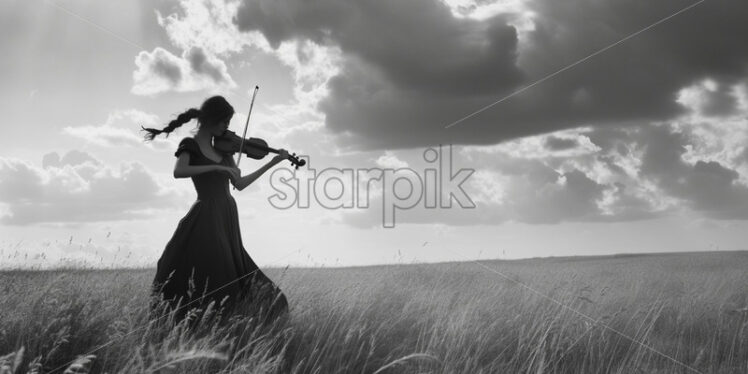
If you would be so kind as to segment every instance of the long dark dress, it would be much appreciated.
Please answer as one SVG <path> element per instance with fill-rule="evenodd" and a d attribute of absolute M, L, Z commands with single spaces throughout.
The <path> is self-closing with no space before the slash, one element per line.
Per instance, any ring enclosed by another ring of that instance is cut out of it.
<path fill-rule="evenodd" d="M 239 303 L 245 308 L 264 312 L 262 320 L 271 321 L 287 313 L 288 307 L 285 295 L 258 267 L 245 250 L 242 243 L 236 203 L 229 189 L 229 177 L 224 173 L 215 171 L 196 175 L 191 178 L 197 192 L 197 199 L 188 212 L 180 221 L 158 262 L 152 290 L 155 295 L 167 300 L 172 308 L 181 307 L 176 311 L 177 319 L 183 318 L 186 311 L 194 307 L 205 308 L 209 302 L 215 301 L 217 306 L 223 306 L 232 312 Z M 218 163 L 206 157 L 194 139 L 187 137 L 181 141 L 175 154 L 178 158 L 182 152 L 190 152 L 190 165 L 232 165 L 226 156 Z M 190 278 L 192 274 L 194 287 L 190 291 Z M 238 312 L 251 312 L 242 310 Z"/>

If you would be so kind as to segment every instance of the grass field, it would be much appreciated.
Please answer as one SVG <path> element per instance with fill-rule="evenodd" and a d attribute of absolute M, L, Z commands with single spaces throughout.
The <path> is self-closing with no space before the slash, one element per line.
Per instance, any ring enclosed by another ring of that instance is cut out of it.
<path fill-rule="evenodd" d="M 63 372 L 77 356 L 92 354 L 67 372 L 118 373 L 267 373 L 272 372 L 323 373 L 748 373 L 748 252 L 714 252 L 533 259 L 529 260 L 377 266 L 349 268 L 270 269 L 265 271 L 285 292 L 292 307 L 288 322 L 270 329 L 257 327 L 248 316 L 220 326 L 206 321 L 193 330 L 169 326 L 168 320 L 148 322 L 147 290 L 155 270 L 101 270 L 7 271 L 0 273 L 0 351 L 8 367 L 18 366 L 17 372 Z"/>

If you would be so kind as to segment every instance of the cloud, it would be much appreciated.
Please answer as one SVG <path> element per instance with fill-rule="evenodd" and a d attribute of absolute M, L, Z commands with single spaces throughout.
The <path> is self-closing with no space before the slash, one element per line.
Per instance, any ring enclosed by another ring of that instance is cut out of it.
<path fill-rule="evenodd" d="M 556 131 L 552 133 L 525 137 L 499 143 L 499 144 L 488 146 L 475 146 L 480 154 L 496 155 L 497 154 L 506 154 L 518 159 L 542 159 L 575 157 L 596 154 L 600 149 L 596 144 L 591 141 L 588 134 L 592 127 L 581 127 L 579 128 Z"/>
<path fill-rule="evenodd" d="M 725 84 L 721 84 L 711 79 L 706 79 L 691 86 L 684 88 L 678 92 L 678 97 L 676 101 L 700 115 L 708 117 L 721 117 L 733 114 L 738 110 L 739 102 L 739 94 L 740 84 L 736 84 L 732 87 Z"/>
<path fill-rule="evenodd" d="M 383 155 L 379 156 L 375 161 L 375 163 L 378 167 L 388 169 L 393 169 L 404 168 L 408 167 L 408 163 L 399 159 L 391 151 L 386 151 Z"/>
<path fill-rule="evenodd" d="M 616 163 L 609 161 L 605 163 L 594 155 L 585 155 L 529 159 L 516 158 L 504 153 L 497 155 L 502 161 L 492 166 L 484 166 L 494 170 L 502 177 L 496 181 L 503 184 L 503 204 L 494 208 L 507 210 L 506 217 L 518 222 L 541 224 L 552 224 L 571 221 L 600 222 L 625 221 L 656 218 L 664 213 L 664 208 L 657 205 L 657 197 L 649 196 L 625 172 L 623 168 L 609 168 Z M 601 148 L 597 153 L 605 153 Z"/>
<path fill-rule="evenodd" d="M 692 164 L 685 161 L 684 156 L 688 151 L 687 146 L 692 146 L 695 139 L 692 134 L 672 130 L 666 127 L 652 127 L 643 132 L 647 139 L 646 148 L 642 157 L 642 164 L 639 175 L 643 178 L 653 178 L 659 187 L 672 196 L 683 200 L 688 206 L 710 218 L 719 219 L 748 219 L 748 186 L 739 182 L 740 173 L 714 160 L 697 160 Z"/>
<path fill-rule="evenodd" d="M 137 219 L 151 217 L 160 210 L 181 206 L 179 202 L 184 199 L 183 193 L 163 187 L 158 183 L 156 177 L 141 164 L 137 162 L 122 163 L 118 170 L 108 167 L 88 153 L 72 150 L 61 156 L 55 152 L 44 155 L 42 169 L 26 161 L 12 158 L 0 158 L 0 202 L 5 204 L 9 213 L 0 217 L 0 223 L 8 225 L 28 225 L 40 223 L 72 223 Z"/>
<path fill-rule="evenodd" d="M 431 224 L 438 223 L 453 225 L 492 225 L 510 221 L 534 224 L 553 224 L 578 221 L 592 222 L 636 219 L 653 217 L 637 212 L 638 216 L 625 211 L 626 216 L 606 216 L 597 202 L 603 198 L 603 193 L 610 187 L 599 184 L 588 177 L 584 172 L 577 170 L 561 173 L 550 170 L 545 165 L 537 164 L 539 168 L 547 170 L 532 170 L 525 174 L 508 178 L 504 175 L 492 182 L 488 178 L 478 181 L 474 179 L 466 183 L 465 190 L 477 206 L 471 209 L 462 208 L 455 204 L 450 208 L 425 208 L 423 202 L 410 209 L 396 211 L 396 224 L 409 223 Z M 343 222 L 361 228 L 383 225 L 383 216 L 381 191 L 375 191 L 376 195 L 372 198 L 368 209 L 353 210 L 344 212 Z M 501 190 L 501 196 L 497 199 L 493 199 L 491 194 Z M 634 211 L 635 207 L 629 206 L 629 210 Z"/>
<path fill-rule="evenodd" d="M 296 38 L 307 38 L 319 44 L 336 43 L 345 53 L 358 56 L 364 61 L 383 68 L 400 87 L 422 91 L 446 91 L 447 95 L 459 91 L 472 93 L 496 86 L 508 86 L 520 81 L 520 73 L 514 65 L 514 51 L 516 47 L 516 31 L 499 18 L 485 23 L 455 20 L 446 6 L 436 6 L 433 1 L 416 0 L 405 3 L 397 1 L 373 2 L 369 4 L 354 5 L 341 1 L 330 1 L 314 4 L 292 1 L 245 1 L 238 10 L 237 23 L 241 31 L 260 30 L 275 49 L 283 41 Z M 433 80 L 433 76 L 442 76 L 440 80 Z M 493 73 L 485 74 L 490 69 Z"/>
<path fill-rule="evenodd" d="M 570 138 L 561 138 L 554 136 L 548 136 L 545 141 L 545 144 L 548 149 L 556 151 L 560 150 L 564 150 L 577 147 L 579 145 L 576 139 Z"/>
<path fill-rule="evenodd" d="M 190 92 L 202 90 L 219 90 L 232 89 L 238 87 L 230 76 L 224 62 L 210 54 L 201 47 L 192 47 L 184 51 L 180 58 L 160 47 L 156 47 L 152 52 L 142 51 L 137 55 L 135 62 L 137 69 L 133 74 L 134 83 L 131 92 L 137 95 L 153 95 L 165 92 Z"/>
<path fill-rule="evenodd" d="M 737 162 L 745 164 L 748 164 L 748 146 L 745 146 L 739 156 L 736 160 Z"/>
<path fill-rule="evenodd" d="M 648 219 L 660 216 L 666 211 L 655 203 L 656 198 L 650 198 L 636 185 L 629 187 L 621 181 L 633 181 L 620 166 L 621 177 L 613 176 L 602 161 L 595 159 L 599 154 L 571 154 L 557 156 L 550 152 L 543 158 L 528 149 L 525 156 L 511 154 L 517 145 L 504 144 L 504 147 L 461 147 L 455 154 L 453 172 L 468 167 L 477 170 L 463 185 L 465 192 L 475 203 L 476 207 L 472 209 L 461 208 L 455 204 L 450 208 L 426 208 L 423 199 L 414 208 L 396 211 L 396 223 L 441 223 L 451 225 L 492 225 L 510 221 L 532 224 L 555 224 L 563 222 L 606 222 Z M 343 213 L 343 222 L 359 227 L 382 226 L 382 190 L 373 190 L 373 197 L 368 209 L 350 210 Z M 545 148 L 543 139 L 537 139 L 530 142 L 526 137 L 523 142 L 537 145 L 539 151 Z M 413 170 L 420 170 L 418 163 L 408 163 Z M 394 151 L 388 155 L 400 159 Z M 598 148 L 594 153 L 603 153 L 604 149 Z"/>
<path fill-rule="evenodd" d="M 183 50 L 199 47 L 205 54 L 227 59 L 232 55 L 244 52 L 244 48 L 248 47 L 250 54 L 263 53 L 274 56 L 283 64 L 291 68 L 292 73 L 294 102 L 274 105 L 267 107 L 275 118 L 295 117 L 293 121 L 287 121 L 284 127 L 275 130 L 287 132 L 288 123 L 306 122 L 296 129 L 305 133 L 309 128 L 308 124 L 314 122 L 314 128 L 320 128 L 324 122 L 324 115 L 316 109 L 317 102 L 328 95 L 327 84 L 330 78 L 338 74 L 341 58 L 339 48 L 332 46 L 323 46 L 308 40 L 288 41 L 282 43 L 274 50 L 263 35 L 258 32 L 240 32 L 233 22 L 240 1 L 225 2 L 213 0 L 180 0 L 177 12 L 164 17 L 157 12 L 158 20 L 174 46 Z M 238 61 L 240 67 L 248 63 L 247 59 L 243 58 Z M 263 116 L 260 111 L 257 116 Z M 317 136 L 323 136 L 318 131 Z"/>
<path fill-rule="evenodd" d="M 183 0 L 178 2 L 182 15 L 175 13 L 165 17 L 157 10 L 157 22 L 166 32 L 173 45 L 183 50 L 188 50 L 193 47 L 199 47 L 207 53 L 219 57 L 224 57 L 233 53 L 239 53 L 247 45 L 258 43 L 256 38 L 250 35 L 239 33 L 231 22 L 231 18 L 236 12 L 238 2 L 231 1 L 227 2 L 218 0 Z"/>
<path fill-rule="evenodd" d="M 328 129 L 345 136 L 346 144 L 359 149 L 403 148 L 442 143 L 487 144 L 584 125 L 597 126 L 634 126 L 643 122 L 673 119 L 686 110 L 674 100 L 677 93 L 698 80 L 714 79 L 720 87 L 729 87 L 746 75 L 748 25 L 742 19 L 748 8 L 748 3 L 723 0 L 707 1 L 514 97 L 445 131 L 444 126 L 595 52 L 685 7 L 687 3 L 654 3 L 642 0 L 602 2 L 589 0 L 562 2 L 528 0 L 482 18 L 455 17 L 453 9 L 438 0 L 349 2 L 338 0 L 307 2 L 295 0 L 243 0 L 234 19 L 240 31 L 262 33 L 274 48 L 287 41 L 308 40 L 320 45 L 340 48 L 343 59 L 339 73 L 328 82 L 329 94 L 320 103 Z M 718 91 L 707 113 L 728 113 L 732 100 L 724 91 Z M 517 13 L 529 15 L 532 26 L 518 26 Z"/>
<path fill-rule="evenodd" d="M 42 168 L 51 168 L 49 167 L 60 168 L 67 165 L 72 166 L 80 165 L 88 162 L 94 165 L 100 165 L 100 162 L 88 153 L 76 150 L 70 150 L 61 157 L 57 152 L 48 153 L 43 156 L 42 163 Z"/>
<path fill-rule="evenodd" d="M 324 153 L 350 156 L 365 149 L 388 149 L 382 162 L 397 160 L 415 166 L 392 149 L 447 143 L 473 144 L 461 153 L 477 170 L 468 187 L 479 205 L 475 210 L 437 210 L 413 209 L 398 216 L 404 222 L 443 222 L 451 224 L 497 223 L 512 220 L 533 223 L 554 223 L 568 221 L 616 221 L 655 218 L 682 208 L 693 209 L 711 217 L 743 217 L 740 209 L 731 211 L 726 202 L 709 195 L 712 190 L 727 195 L 730 202 L 740 197 L 748 175 L 748 164 L 744 163 L 745 123 L 739 113 L 747 106 L 745 81 L 748 52 L 742 47 L 748 27 L 739 16 L 748 8 L 747 4 L 720 0 L 705 2 L 445 131 L 444 126 L 657 21 L 689 5 L 616 0 L 602 3 L 590 0 L 563 2 L 517 1 L 499 2 L 467 0 L 353 3 L 337 0 L 306 2 L 293 0 L 241 0 L 219 10 L 213 2 L 181 1 L 185 17 L 169 16 L 167 31 L 177 47 L 201 46 L 208 55 L 227 55 L 249 45 L 274 54 L 295 73 L 295 97 L 304 106 L 275 106 L 275 115 L 293 109 L 291 116 L 306 124 L 282 131 L 276 120 L 267 120 L 259 127 L 298 144 L 308 144 L 309 135 L 336 134 L 338 148 L 325 146 Z M 345 215 L 347 222 L 381 225 L 381 217 L 372 210 Z M 686 139 L 681 148 L 652 132 L 658 126 Z M 234 8 L 236 30 L 227 21 Z M 671 181 L 689 181 L 690 187 L 679 187 Z M 657 147 L 676 146 L 670 153 Z M 316 105 L 320 115 L 309 110 Z M 738 35 L 728 40 L 721 35 Z"/>
<path fill-rule="evenodd" d="M 211 78 L 216 83 L 222 83 L 231 81 L 230 77 L 227 73 L 225 64 L 219 63 L 220 61 L 213 59 L 212 61 L 201 48 L 193 48 L 188 51 L 187 56 L 192 71 L 199 75 L 203 75 Z"/>
<path fill-rule="evenodd" d="M 502 14 L 509 14 L 518 18 L 513 22 L 523 24 L 528 21 L 527 10 L 522 0 L 440 0 L 450 8 L 453 16 L 460 18 L 467 18 L 479 20 L 484 20 Z"/>
<path fill-rule="evenodd" d="M 675 123 L 621 127 L 594 127 L 566 130 L 508 141 L 497 145 L 460 147 L 455 160 L 455 168 L 471 167 L 477 170 L 463 186 L 476 205 L 475 209 L 445 208 L 425 209 L 423 201 L 411 209 L 397 212 L 397 223 L 442 223 L 452 225 L 497 224 L 508 221 L 536 224 L 554 224 L 564 222 L 609 222 L 651 219 L 682 212 L 695 213 L 696 217 L 719 220 L 748 220 L 748 165 L 743 160 L 748 133 L 748 121 L 740 115 L 707 119 L 700 117 L 684 118 Z M 358 227 L 382 226 L 381 191 L 376 191 L 375 199 L 367 210 L 346 211 L 342 221 Z M 575 140 L 575 152 L 553 150 L 546 145 L 554 139 Z M 419 164 L 401 156 L 404 151 L 390 151 L 387 156 L 406 160 L 414 170 L 419 170 Z"/>
<path fill-rule="evenodd" d="M 520 222 L 535 223 L 557 223 L 562 220 L 586 220 L 598 214 L 598 207 L 595 201 L 601 198 L 605 187 L 592 180 L 584 173 L 576 169 L 560 175 L 561 181 L 557 183 L 547 183 L 539 187 L 530 185 L 529 193 L 521 195 L 522 199 L 510 202 L 510 209 L 516 212 L 517 217 Z"/>

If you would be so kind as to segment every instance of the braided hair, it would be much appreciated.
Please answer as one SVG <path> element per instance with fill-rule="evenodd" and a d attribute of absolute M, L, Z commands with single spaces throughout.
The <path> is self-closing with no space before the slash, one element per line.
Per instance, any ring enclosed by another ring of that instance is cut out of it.
<path fill-rule="evenodd" d="M 235 112 L 233 107 L 229 104 L 223 96 L 212 96 L 204 101 L 200 108 L 191 108 L 180 114 L 165 127 L 161 130 L 152 128 L 145 128 L 141 126 L 142 131 L 147 131 L 143 138 L 147 141 L 153 140 L 155 136 L 164 133 L 168 136 L 174 130 L 193 119 L 197 118 L 200 126 L 207 125 L 211 125 L 221 120 L 231 117 Z"/>

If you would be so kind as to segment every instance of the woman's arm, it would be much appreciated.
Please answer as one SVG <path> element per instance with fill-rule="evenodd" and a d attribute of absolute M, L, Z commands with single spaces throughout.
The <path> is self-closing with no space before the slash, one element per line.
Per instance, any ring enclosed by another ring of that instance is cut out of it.
<path fill-rule="evenodd" d="M 288 152 L 284 149 L 279 149 L 279 154 L 272 159 L 264 165 L 254 172 L 245 176 L 241 176 L 235 179 L 233 177 L 231 180 L 232 185 L 236 188 L 241 191 L 242 190 L 252 183 L 268 170 L 277 164 L 284 160 L 288 158 Z M 229 160 L 230 160 L 231 167 L 236 168 L 235 161 L 230 156 Z"/>
<path fill-rule="evenodd" d="M 176 162 L 173 174 L 174 178 L 186 178 L 191 177 L 195 175 L 201 174 L 206 172 L 215 171 L 219 169 L 219 165 L 207 165 L 193 166 L 189 165 L 190 157 L 189 152 L 182 152 L 179 156 Z"/>
<path fill-rule="evenodd" d="M 231 180 L 233 186 L 240 191 L 247 187 L 257 179 L 268 170 L 281 161 L 283 161 L 276 158 L 274 158 L 268 162 L 254 172 L 244 176 L 241 176 L 238 180 L 232 179 Z M 235 161 L 230 157 L 232 167 L 236 167 Z"/>

